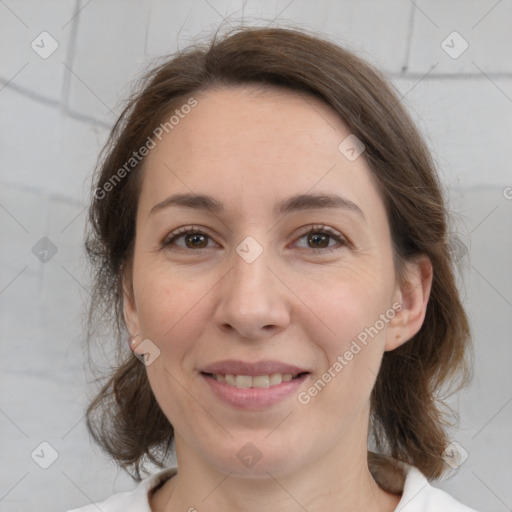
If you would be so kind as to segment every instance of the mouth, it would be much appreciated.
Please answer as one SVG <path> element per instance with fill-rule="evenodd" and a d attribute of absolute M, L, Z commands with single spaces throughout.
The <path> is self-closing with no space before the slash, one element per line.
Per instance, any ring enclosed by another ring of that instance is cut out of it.
<path fill-rule="evenodd" d="M 211 373 L 201 372 L 202 374 L 219 382 L 227 384 L 229 386 L 239 388 L 267 388 L 280 385 L 284 382 L 289 382 L 298 379 L 310 373 L 305 371 L 296 374 L 286 373 L 276 373 L 261 375 L 247 375 L 233 374 Z"/>
<path fill-rule="evenodd" d="M 241 409 L 256 411 L 261 411 L 297 394 L 311 374 L 309 369 L 274 360 L 265 360 L 253 363 L 237 360 L 222 360 L 197 369 L 199 375 L 213 395 L 229 406 Z"/>

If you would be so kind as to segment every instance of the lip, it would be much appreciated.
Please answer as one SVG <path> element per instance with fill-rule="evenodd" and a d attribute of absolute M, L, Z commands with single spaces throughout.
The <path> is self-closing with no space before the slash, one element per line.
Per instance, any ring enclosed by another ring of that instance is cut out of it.
<path fill-rule="evenodd" d="M 235 408 L 246 410 L 262 410 L 280 402 L 291 396 L 296 396 L 305 380 L 310 377 L 310 372 L 306 369 L 277 361 L 267 360 L 251 363 L 234 360 L 223 360 L 203 367 L 198 371 L 201 379 L 215 396 L 223 402 Z M 227 374 L 255 376 L 273 374 L 271 373 L 293 374 L 291 375 L 303 374 L 293 380 L 265 388 L 237 388 L 222 382 L 217 381 L 211 374 Z"/>
<path fill-rule="evenodd" d="M 199 372 L 213 374 L 223 374 L 246 375 L 251 376 L 266 375 L 274 373 L 289 374 L 295 375 L 308 372 L 309 373 L 308 369 L 273 360 L 263 360 L 258 362 L 252 363 L 235 360 L 223 360 L 208 365 L 199 369 Z"/>
<path fill-rule="evenodd" d="M 259 410 L 267 408 L 283 400 L 292 395 L 297 396 L 300 387 L 310 374 L 305 374 L 290 381 L 266 388 L 237 388 L 222 382 L 216 380 L 208 374 L 201 373 L 200 376 L 209 387 L 215 396 L 225 403 L 236 408 L 248 410 Z"/>

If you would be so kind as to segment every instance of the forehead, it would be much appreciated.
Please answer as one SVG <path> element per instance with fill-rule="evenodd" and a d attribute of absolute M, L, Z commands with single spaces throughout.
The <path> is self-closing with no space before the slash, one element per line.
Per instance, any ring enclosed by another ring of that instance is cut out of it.
<path fill-rule="evenodd" d="M 148 195 L 155 203 L 175 191 L 206 193 L 215 190 L 222 199 L 237 196 L 239 201 L 257 203 L 257 198 L 275 201 L 285 196 L 311 191 L 340 192 L 351 195 L 353 200 L 367 200 L 369 195 L 377 196 L 376 187 L 364 157 L 350 162 L 338 149 L 340 144 L 351 132 L 335 112 L 326 104 L 313 96 L 278 88 L 264 89 L 248 86 L 240 88 L 217 88 L 194 96 L 198 104 L 179 121 L 148 156 L 146 161 L 142 203 Z"/>
<path fill-rule="evenodd" d="M 337 149 L 340 135 L 348 135 L 350 131 L 329 106 L 313 96 L 279 88 L 264 89 L 248 86 L 236 88 L 218 88 L 204 92 L 197 99 L 198 105 L 184 120 L 179 130 L 175 130 L 176 142 L 186 142 L 188 151 L 177 158 L 193 156 L 200 159 L 202 153 L 207 151 L 209 156 L 218 154 L 225 158 L 226 151 L 235 150 L 232 156 L 241 158 L 254 155 L 263 146 L 269 153 L 259 154 L 259 158 L 279 159 L 280 155 L 289 159 L 294 153 L 301 157 L 310 154 L 312 158 L 320 156 L 332 156 L 332 152 Z"/>

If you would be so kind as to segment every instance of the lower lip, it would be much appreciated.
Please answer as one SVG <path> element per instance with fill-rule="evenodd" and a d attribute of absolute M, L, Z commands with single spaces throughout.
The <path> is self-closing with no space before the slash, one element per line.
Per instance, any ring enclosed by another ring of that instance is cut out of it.
<path fill-rule="evenodd" d="M 210 387 L 216 396 L 226 403 L 237 408 L 248 409 L 261 409 L 275 404 L 294 394 L 298 395 L 298 389 L 308 377 L 309 373 L 287 382 L 265 388 L 238 388 L 216 380 L 208 375 L 204 374 L 200 374 Z"/>

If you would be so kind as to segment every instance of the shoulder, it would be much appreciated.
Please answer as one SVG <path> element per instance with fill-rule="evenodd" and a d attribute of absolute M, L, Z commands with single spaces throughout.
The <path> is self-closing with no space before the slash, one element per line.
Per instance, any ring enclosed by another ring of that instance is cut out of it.
<path fill-rule="evenodd" d="M 177 468 L 170 468 L 159 472 L 146 479 L 142 480 L 133 491 L 118 493 L 113 495 L 101 502 L 93 503 L 77 509 L 70 510 L 67 512 L 98 512 L 99 509 L 103 512 L 152 512 L 149 504 L 148 493 L 156 487 L 176 474 Z"/>
<path fill-rule="evenodd" d="M 425 476 L 417 469 L 411 466 L 404 467 L 406 478 L 401 499 L 395 512 L 440 512 L 478 512 L 457 501 L 445 492 L 430 485 Z M 151 512 L 148 497 L 148 493 L 153 489 L 176 474 L 177 468 L 171 468 L 162 471 L 140 482 L 133 491 L 120 493 L 111 496 L 104 501 L 88 505 L 78 509 L 69 510 L 68 512 L 95 512 L 99 509 L 103 512 Z"/>
<path fill-rule="evenodd" d="M 402 497 L 395 512 L 437 512 L 441 510 L 444 512 L 478 512 L 473 509 L 464 505 L 457 501 L 443 490 L 431 486 L 426 477 L 417 469 L 411 466 L 405 466 L 406 477 Z"/>

